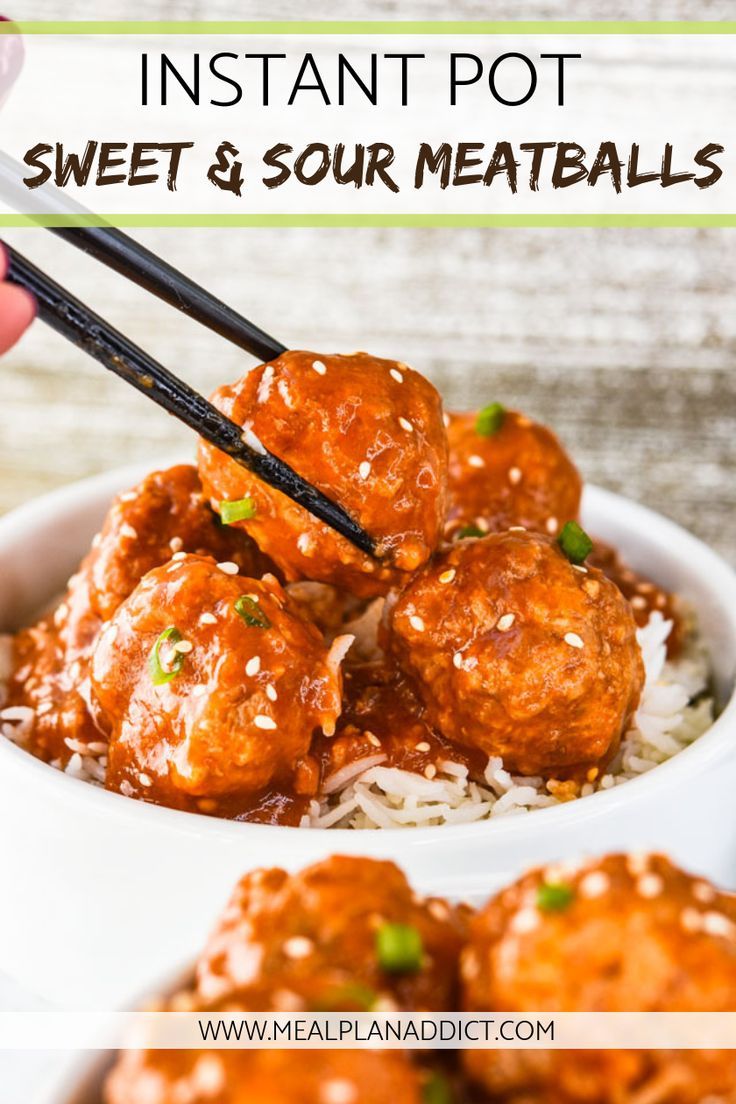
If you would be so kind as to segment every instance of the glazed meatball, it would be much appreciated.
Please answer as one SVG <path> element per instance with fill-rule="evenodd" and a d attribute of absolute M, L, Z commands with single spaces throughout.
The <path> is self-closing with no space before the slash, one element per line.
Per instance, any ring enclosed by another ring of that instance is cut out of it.
<path fill-rule="evenodd" d="M 555 435 L 547 428 L 522 415 L 495 405 L 477 413 L 449 415 L 447 432 L 449 445 L 449 507 L 446 533 L 450 538 L 468 526 L 484 532 L 499 532 L 516 525 L 555 536 L 565 523 L 578 517 L 582 488 L 580 475 Z"/>
<path fill-rule="evenodd" d="M 180 550 L 212 554 L 218 561 L 234 561 L 247 575 L 260 575 L 271 567 L 246 534 L 222 525 L 204 498 L 196 469 L 190 465 L 180 465 L 148 475 L 140 484 L 117 497 L 78 572 L 69 581 L 67 593 L 53 614 L 18 635 L 14 643 L 14 670 L 10 685 L 9 705 L 24 706 L 34 711 L 29 749 L 42 758 L 67 762 L 75 750 L 102 739 L 88 710 L 88 670 L 91 652 L 103 622 L 108 621 L 148 571 L 163 564 Z"/>
<path fill-rule="evenodd" d="M 273 567 L 261 554 L 252 540 L 233 527 L 223 525 L 206 500 L 196 469 L 191 465 L 179 465 L 169 469 L 152 473 L 137 486 L 117 497 L 106 518 L 101 531 L 81 569 L 81 575 L 87 579 L 91 607 L 102 620 L 109 620 L 145 574 L 169 561 L 172 555 L 181 551 L 213 556 L 216 561 L 234 561 L 245 575 L 259 577 Z"/>
<path fill-rule="evenodd" d="M 708 882 L 685 875 L 661 856 L 610 856 L 596 863 L 562 864 L 532 872 L 491 901 L 474 919 L 462 961 L 463 1009 L 523 1012 L 644 1011 L 692 1012 L 736 1010 L 736 900 L 718 892 Z M 619 1104 L 622 1100 L 650 1104 L 697 1104 L 706 1099 L 736 1099 L 736 1054 L 732 1052 L 563 1051 L 474 1051 L 464 1052 L 465 1068 L 500 1102 L 527 1098 L 543 1104 Z"/>
<path fill-rule="evenodd" d="M 408 1056 L 398 1051 L 303 1050 L 299 1051 L 264 1050 L 260 1051 L 129 1051 L 122 1054 L 106 1085 L 105 1104 L 205 1104 L 387 1104 L 422 1104 L 423 1078 L 419 1069 Z"/>
<path fill-rule="evenodd" d="M 417 898 L 394 863 L 335 856 L 292 876 L 279 869 L 253 871 L 242 880 L 201 958 L 192 985 L 171 998 L 163 1007 L 173 1011 L 289 1011 L 441 1010 L 458 1007 L 458 958 L 467 925 L 467 909 L 456 910 L 439 900 Z M 410 1055 L 397 1051 L 224 1052 L 217 1054 L 154 1051 L 125 1053 L 108 1080 L 105 1104 L 140 1104 L 144 1090 L 147 1104 L 252 1104 L 386 1104 L 421 1104 L 427 1077 Z"/>
<path fill-rule="evenodd" d="M 233 385 L 220 388 L 213 396 L 214 405 L 244 429 L 244 440 L 256 439 L 345 509 L 379 544 L 380 562 L 358 551 L 351 543 L 205 442 L 200 443 L 199 465 L 202 481 L 215 509 L 227 501 L 252 499 L 253 517 L 239 522 L 291 580 L 304 579 L 332 583 L 362 597 L 384 593 L 405 573 L 413 571 L 426 562 L 440 539 L 446 511 L 447 445 L 439 395 L 428 381 L 405 365 L 359 353 L 349 356 L 289 352 L 254 370 Z"/>
<path fill-rule="evenodd" d="M 174 806 L 182 796 L 206 799 L 201 811 L 212 811 L 207 800 L 223 795 L 250 794 L 277 780 L 306 784 L 310 774 L 308 752 L 313 730 L 319 726 L 333 732 L 340 710 L 341 678 L 339 669 L 341 641 L 329 653 L 318 630 L 298 616 L 276 579 L 268 575 L 259 581 L 239 576 L 237 565 L 179 552 L 170 564 L 148 573 L 101 633 L 92 661 L 92 695 L 103 726 L 109 726 L 110 741 L 107 786 L 121 792 Z"/>
<path fill-rule="evenodd" d="M 199 962 L 197 973 L 197 994 L 205 1003 L 239 1001 L 259 1010 L 291 1011 L 439 1010 L 457 1007 L 456 980 L 457 965 L 466 916 L 440 900 L 418 898 L 394 863 L 335 856 L 290 877 L 282 870 L 255 871 L 242 880 L 226 913 Z"/>
<path fill-rule="evenodd" d="M 615 586 L 594 568 L 572 564 L 553 539 L 524 531 L 497 534 L 458 542 L 416 575 L 393 604 L 387 602 L 387 627 L 390 646 L 405 672 L 414 679 L 433 723 L 449 740 L 481 749 L 487 755 L 501 756 L 507 769 L 524 774 L 561 777 L 586 772 L 590 781 L 615 751 L 637 705 L 645 676 L 631 608 Z"/>

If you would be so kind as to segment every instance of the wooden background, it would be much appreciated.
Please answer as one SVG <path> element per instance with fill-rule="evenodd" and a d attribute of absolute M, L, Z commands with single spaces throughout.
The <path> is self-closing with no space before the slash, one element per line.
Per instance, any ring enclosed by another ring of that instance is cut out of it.
<path fill-rule="evenodd" d="M 137 232 L 141 239 L 291 345 L 332 352 L 363 348 L 410 362 L 433 379 L 452 408 L 498 400 L 550 423 L 567 443 L 585 476 L 661 510 L 696 532 L 736 563 L 736 249 L 736 231 L 718 230 L 164 230 Z M 138 458 L 152 460 L 192 440 L 172 420 L 39 326 L 0 365 L 0 512 L 62 482 Z M 611 0 L 604 9 L 598 0 L 538 0 L 534 2 L 464 0 L 450 8 L 441 0 L 347 0 L 343 3 L 264 0 L 235 7 L 227 0 L 49 0 L 21 1 L 11 12 L 19 18 L 671 18 L 716 19 L 734 16 L 733 0 Z M 249 364 L 237 351 L 38 230 L 8 233 L 13 243 L 61 278 L 83 298 L 204 392 L 237 375 Z"/>

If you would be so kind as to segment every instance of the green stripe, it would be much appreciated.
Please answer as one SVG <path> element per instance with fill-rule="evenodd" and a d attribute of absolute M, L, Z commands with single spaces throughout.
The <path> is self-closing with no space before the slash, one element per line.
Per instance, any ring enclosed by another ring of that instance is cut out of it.
<path fill-rule="evenodd" d="M 151 35 L 155 34 L 178 35 L 400 35 L 727 35 L 736 34 L 736 21 L 518 21 L 211 21 L 40 21 L 30 20 L 16 23 L 0 23 L 0 34 L 22 33 L 29 35 L 49 34 L 60 35 Z"/>
<path fill-rule="evenodd" d="M 340 227 L 424 227 L 444 228 L 481 227 L 671 227 L 693 228 L 702 227 L 736 227 L 736 214 L 627 214 L 623 213 L 587 214 L 377 214 L 297 214 L 245 214 L 241 215 L 209 214 L 111 214 L 106 216 L 58 215 L 0 215 L 0 228 L 44 227 L 115 226 L 122 228 L 175 227 L 226 228 L 253 227 L 288 227 L 311 228 Z"/>

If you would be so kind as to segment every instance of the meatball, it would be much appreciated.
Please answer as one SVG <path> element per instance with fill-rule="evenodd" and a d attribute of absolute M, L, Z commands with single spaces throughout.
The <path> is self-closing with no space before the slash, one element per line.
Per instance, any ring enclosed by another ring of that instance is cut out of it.
<path fill-rule="evenodd" d="M 332 732 L 340 712 L 341 678 L 338 664 L 347 641 L 343 637 L 328 651 L 318 630 L 298 616 L 275 577 L 267 575 L 259 581 L 239 576 L 236 564 L 179 552 L 170 564 L 147 573 L 101 634 L 92 659 L 92 696 L 102 725 L 110 728 L 108 788 L 173 806 L 184 796 L 199 798 L 201 811 L 213 811 L 208 801 L 221 795 L 252 794 L 276 780 L 306 785 L 312 770 L 307 756 L 313 731 L 318 725 Z"/>
<path fill-rule="evenodd" d="M 531 872 L 491 901 L 473 920 L 461 967 L 464 1009 L 523 1012 L 646 1011 L 691 1012 L 736 1010 L 736 899 L 677 869 L 664 856 L 613 856 L 589 864 L 563 864 Z M 734 1100 L 736 1053 L 712 1051 L 471 1051 L 464 1053 L 465 1068 L 499 1101 L 533 1099 L 543 1104 L 614 1104 L 625 1100 L 661 1104 L 698 1104 L 706 1098 Z"/>
<path fill-rule="evenodd" d="M 279 869 L 253 871 L 242 880 L 199 961 L 192 985 L 168 1000 L 164 1007 L 173 1011 L 286 1011 L 445 1010 L 458 1007 L 458 959 L 467 924 L 467 910 L 454 910 L 443 901 L 418 898 L 394 863 L 335 856 L 292 876 Z M 398 1104 L 420 1104 L 429 1075 L 408 1054 L 398 1051 L 271 1051 L 255 1052 L 128 1052 L 122 1056 L 107 1083 L 106 1104 L 139 1104 L 145 1092 L 146 1104 L 251 1104 L 383 1104 L 387 1098 Z"/>
<path fill-rule="evenodd" d="M 229 1051 L 129 1051 L 122 1054 L 106 1085 L 105 1104 L 168 1104 L 281 1104 L 384 1104 L 388 1099 L 394 1104 L 423 1104 L 422 1085 L 424 1080 L 418 1067 L 401 1051 L 295 1050 Z"/>
<path fill-rule="evenodd" d="M 282 870 L 254 871 L 241 881 L 228 909 L 200 960 L 197 972 L 197 994 L 205 1003 L 240 1001 L 260 1010 L 394 1010 L 433 1011 L 457 1007 L 456 971 L 465 925 L 465 912 L 452 909 L 444 901 L 418 898 L 394 863 L 347 857 L 333 857 L 290 877 Z"/>
<path fill-rule="evenodd" d="M 168 562 L 172 554 L 182 551 L 212 556 L 218 561 L 234 561 L 245 575 L 259 577 L 273 566 L 259 551 L 253 541 L 233 527 L 223 525 L 207 503 L 196 469 L 191 465 L 180 465 L 148 475 L 139 485 L 117 497 L 106 518 L 102 529 L 81 569 L 81 574 L 87 583 L 91 608 L 102 619 L 108 621 L 146 573 Z"/>
<path fill-rule="evenodd" d="M 631 609 L 616 587 L 599 570 L 570 563 L 555 540 L 523 531 L 494 534 L 457 543 L 417 574 L 387 611 L 388 644 L 406 673 L 414 679 L 426 706 L 428 718 L 446 738 L 503 758 L 506 768 L 523 774 L 561 777 L 585 772 L 591 780 L 615 751 L 639 700 L 645 675 Z"/>
<path fill-rule="evenodd" d="M 53 614 L 18 635 L 14 643 L 14 671 L 10 686 L 8 705 L 29 707 L 34 713 L 29 749 L 42 758 L 66 763 L 74 751 L 101 739 L 88 708 L 88 669 L 92 649 L 102 626 L 130 594 L 146 572 L 167 562 L 179 550 L 212 554 L 219 561 L 234 561 L 247 575 L 261 574 L 271 566 L 247 535 L 222 525 L 204 498 L 196 469 L 190 465 L 180 465 L 148 475 L 139 485 L 117 497 L 78 572 L 69 581 L 67 593 Z"/>
<path fill-rule="evenodd" d="M 353 516 L 379 545 L 380 562 L 360 552 L 351 543 L 207 443 L 200 442 L 199 465 L 202 481 L 215 509 L 224 501 L 252 499 L 253 516 L 239 522 L 291 580 L 306 579 L 330 583 L 363 597 L 384 593 L 405 574 L 425 563 L 439 542 L 445 517 L 447 466 L 447 447 L 440 396 L 428 381 L 405 365 L 359 353 L 343 356 L 291 351 L 254 370 L 234 384 L 215 391 L 212 402 L 245 430 L 244 439 L 255 438 Z"/>
<path fill-rule="evenodd" d="M 447 535 L 451 536 L 467 526 L 485 532 L 500 532 L 515 525 L 555 535 L 566 521 L 577 519 L 583 485 L 578 471 L 554 434 L 547 428 L 518 413 L 507 411 L 496 404 L 478 413 L 449 415 L 447 432 L 449 445 L 449 503 Z"/>

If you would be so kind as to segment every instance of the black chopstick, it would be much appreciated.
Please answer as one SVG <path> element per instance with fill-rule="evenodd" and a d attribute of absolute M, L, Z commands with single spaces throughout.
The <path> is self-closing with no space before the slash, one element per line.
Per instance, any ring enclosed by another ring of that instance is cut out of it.
<path fill-rule="evenodd" d="M 263 361 L 273 360 L 286 351 L 286 347 L 182 273 L 121 231 L 107 225 L 97 227 L 49 227 L 55 234 L 230 341 Z M 0 197 L 18 210 L 25 212 L 31 202 L 38 205 L 39 213 L 76 217 L 91 217 L 92 212 L 46 183 L 34 198 L 23 183 L 24 168 L 7 154 L 0 150 Z"/>
<path fill-rule="evenodd" d="M 208 401 L 6 244 L 0 243 L 8 258 L 7 280 L 30 291 L 36 299 L 39 317 L 52 328 L 183 422 L 201 436 L 265 482 L 291 498 L 367 554 L 376 555 L 374 541 L 343 509 L 302 478 L 287 464 L 266 450 L 260 451 L 243 439 L 243 429 L 222 414 Z"/>

